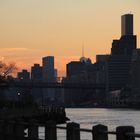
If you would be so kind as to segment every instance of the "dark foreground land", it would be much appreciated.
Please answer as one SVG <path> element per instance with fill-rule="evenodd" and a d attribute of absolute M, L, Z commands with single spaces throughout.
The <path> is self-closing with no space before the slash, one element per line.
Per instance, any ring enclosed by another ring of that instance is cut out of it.
<path fill-rule="evenodd" d="M 41 124 L 45 124 L 48 121 L 53 121 L 57 124 L 67 123 L 65 122 L 69 120 L 70 119 L 66 117 L 66 113 L 64 108 L 62 107 L 47 107 L 42 109 L 36 108 L 24 108 L 8 109 L 1 109 L 0 112 L 0 120 L 9 120 L 7 121 L 11 120 L 15 121 L 16 120 L 23 120 L 23 122 L 27 122 L 27 123 L 31 121 L 32 120 L 36 120 L 41 126 Z"/>

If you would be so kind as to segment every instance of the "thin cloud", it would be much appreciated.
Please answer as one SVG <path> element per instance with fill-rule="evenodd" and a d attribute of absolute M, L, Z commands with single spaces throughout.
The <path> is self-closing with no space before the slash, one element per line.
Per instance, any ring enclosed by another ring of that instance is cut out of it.
<path fill-rule="evenodd" d="M 2 51 L 14 52 L 17 51 L 29 51 L 29 49 L 27 48 L 1 48 Z"/>

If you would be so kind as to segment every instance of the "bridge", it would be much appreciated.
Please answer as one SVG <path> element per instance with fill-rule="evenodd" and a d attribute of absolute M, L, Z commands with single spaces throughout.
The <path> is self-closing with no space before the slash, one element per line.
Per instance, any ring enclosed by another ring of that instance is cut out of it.
<path fill-rule="evenodd" d="M 45 82 L 39 81 L 41 82 L 33 81 L 11 81 L 13 82 L 4 83 L 0 83 L 0 87 L 3 88 L 9 87 L 13 88 L 11 87 L 24 88 L 57 88 L 72 89 L 92 89 L 97 90 L 95 89 L 104 90 L 106 89 L 106 85 L 104 84 L 98 84 L 86 82 L 79 82 L 81 83 L 75 82 L 75 83 L 73 82 L 69 83 L 71 82 L 66 83 L 65 81 L 65 83 L 55 82 Z M 113 85 L 109 88 L 113 90 L 117 89 L 121 89 L 122 85 L 121 86 L 118 82 L 118 84 Z"/>
<path fill-rule="evenodd" d="M 8 83 L 8 87 L 12 87 L 27 88 L 58 88 L 73 89 L 105 89 L 105 84 L 101 84 L 85 83 L 60 83 L 54 82 L 50 83 L 46 82 L 37 82 L 29 81 L 25 82 L 23 81 L 19 81 L 21 82 L 16 82 Z"/>

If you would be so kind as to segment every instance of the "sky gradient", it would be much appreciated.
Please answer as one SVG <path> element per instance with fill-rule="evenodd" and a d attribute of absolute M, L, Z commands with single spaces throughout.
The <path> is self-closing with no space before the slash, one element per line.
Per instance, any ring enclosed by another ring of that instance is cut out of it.
<path fill-rule="evenodd" d="M 138 48 L 140 44 L 140 4 L 140 0 L 74 0 L 1 0 L 0 3 L 0 59 L 6 62 L 10 61 L 15 62 L 19 69 L 24 68 L 30 69 L 31 66 L 35 63 L 41 63 L 41 58 L 45 56 L 51 55 L 55 56 L 55 66 L 59 72 L 59 76 L 65 75 L 65 65 L 72 60 L 78 60 L 82 54 L 82 49 L 83 43 L 85 48 L 85 56 L 91 58 L 94 63 L 96 54 L 106 54 L 110 53 L 111 44 L 113 39 L 119 39 L 121 34 L 121 15 L 128 13 L 131 11 L 134 15 L 134 34 L 136 34 L 138 39 Z"/>

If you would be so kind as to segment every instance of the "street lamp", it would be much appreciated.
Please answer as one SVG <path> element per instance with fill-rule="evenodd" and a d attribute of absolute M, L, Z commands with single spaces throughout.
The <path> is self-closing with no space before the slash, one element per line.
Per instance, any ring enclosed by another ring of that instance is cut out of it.
<path fill-rule="evenodd" d="M 20 93 L 18 91 L 18 96 L 20 96 Z"/>
<path fill-rule="evenodd" d="M 20 94 L 21 96 L 20 92 L 17 93 L 18 97 L 18 104 L 20 107 Z"/>

